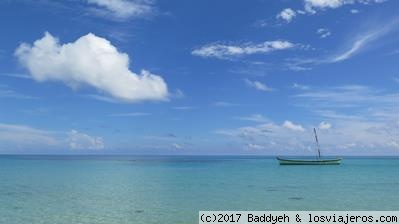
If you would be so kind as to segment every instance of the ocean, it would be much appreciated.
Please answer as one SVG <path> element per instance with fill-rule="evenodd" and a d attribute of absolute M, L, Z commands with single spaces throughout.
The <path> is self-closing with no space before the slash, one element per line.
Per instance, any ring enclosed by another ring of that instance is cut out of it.
<path fill-rule="evenodd" d="M 345 158 L 340 166 L 280 166 L 274 157 L 250 156 L 26 156 L 0 156 L 0 223 L 9 224 L 101 224 L 149 224 L 153 223 L 174 224 L 198 223 L 198 211 L 213 210 L 290 210 L 294 211 L 315 210 L 399 210 L 399 158 Z"/>

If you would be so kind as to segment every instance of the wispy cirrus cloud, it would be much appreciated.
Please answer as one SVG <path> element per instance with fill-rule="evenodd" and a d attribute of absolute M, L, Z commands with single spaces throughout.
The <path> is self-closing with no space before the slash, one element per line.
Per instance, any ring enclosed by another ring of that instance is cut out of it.
<path fill-rule="evenodd" d="M 217 101 L 213 103 L 212 106 L 217 107 L 226 107 L 239 106 L 236 104 L 225 101 Z"/>
<path fill-rule="evenodd" d="M 375 44 L 382 45 L 382 43 L 378 43 L 379 40 L 384 37 L 395 32 L 399 29 L 399 23 L 395 18 L 392 22 L 388 22 L 381 26 L 375 27 L 364 32 L 359 33 L 351 42 L 348 49 L 327 59 L 326 61 L 332 63 L 343 61 L 348 59 L 354 56 L 364 50 L 368 47 L 373 47 L 370 45 Z"/>
<path fill-rule="evenodd" d="M 147 116 L 151 115 L 150 113 L 140 112 L 133 112 L 129 113 L 122 113 L 110 114 L 107 116 L 116 117 L 136 117 Z"/>
<path fill-rule="evenodd" d="M 280 154 L 305 154 L 312 155 L 314 151 L 314 141 L 311 129 L 317 126 L 324 154 L 365 155 L 373 154 L 378 155 L 386 154 L 393 155 L 399 154 L 399 116 L 397 112 L 399 108 L 399 92 L 391 92 L 367 86 L 357 85 L 345 85 L 320 88 L 314 87 L 303 89 L 301 93 L 293 95 L 295 107 L 302 107 L 313 119 L 307 122 L 297 122 L 286 120 L 281 125 L 271 120 L 256 123 L 256 125 L 225 129 L 219 129 L 214 133 L 226 136 L 233 144 L 241 144 L 245 150 L 249 144 L 257 145 L 262 147 L 255 147 L 265 153 Z"/>
<path fill-rule="evenodd" d="M 315 66 L 319 65 L 337 63 L 348 60 L 357 55 L 367 50 L 374 48 L 383 46 L 385 42 L 379 41 L 388 35 L 398 31 L 399 27 L 399 23 L 395 20 L 393 22 L 387 23 L 385 25 L 372 28 L 365 31 L 360 32 L 353 38 L 348 41 L 344 45 L 341 50 L 335 53 L 331 53 L 323 57 L 313 58 L 292 58 L 286 59 L 286 63 L 285 65 L 287 69 L 297 71 L 304 71 L 312 69 Z"/>
<path fill-rule="evenodd" d="M 172 109 L 179 110 L 192 110 L 196 108 L 197 107 L 189 106 L 174 106 L 176 107 L 172 107 Z"/>
<path fill-rule="evenodd" d="M 280 125 L 270 121 L 261 123 L 251 126 L 247 126 L 229 129 L 220 129 L 213 132 L 216 134 L 226 136 L 231 141 L 242 146 L 245 149 L 255 149 L 271 153 L 283 152 L 286 154 L 295 151 L 303 152 L 303 150 L 311 150 L 312 145 L 312 140 L 305 131 L 300 131 L 298 127 L 304 128 L 300 125 L 290 121 L 287 121 Z"/>
<path fill-rule="evenodd" d="M 122 102 L 117 100 L 117 99 L 110 97 L 101 95 L 93 94 L 87 94 L 82 96 L 89 99 L 93 99 L 99 101 L 110 103 L 120 103 Z"/>
<path fill-rule="evenodd" d="M 353 114 L 361 115 L 367 119 L 381 119 L 385 114 L 385 119 L 395 118 L 399 119 L 399 115 L 393 112 L 399 108 L 398 104 L 399 102 L 399 93 L 395 92 L 388 92 L 378 89 L 362 85 L 345 85 L 341 86 L 338 86 L 321 89 L 312 89 L 292 96 L 298 99 L 302 106 L 309 108 L 314 108 L 316 112 L 320 111 L 325 116 L 332 115 L 333 118 L 336 117 L 333 113 L 326 113 L 324 112 L 334 110 L 342 113 L 343 115 L 348 110 Z M 347 118 L 351 119 L 354 117 L 349 117 Z"/>
<path fill-rule="evenodd" d="M 265 122 L 269 121 L 269 119 L 260 114 L 251 114 L 253 115 L 245 116 L 235 117 L 235 119 L 247 121 L 249 121 L 261 123 L 265 123 Z"/>
<path fill-rule="evenodd" d="M 249 86 L 256 89 L 256 90 L 268 92 L 273 91 L 274 89 L 259 81 L 254 80 L 244 79 L 245 83 Z"/>
<path fill-rule="evenodd" d="M 398 27 L 398 23 L 396 22 L 392 22 L 394 23 L 390 23 L 378 28 L 371 29 L 365 32 L 363 32 L 357 35 L 351 42 L 348 49 L 329 58 L 324 61 L 327 63 L 333 63 L 343 61 L 348 59 L 354 56 L 364 50 L 372 44 L 389 33 L 397 29 Z"/>
<path fill-rule="evenodd" d="M 54 133 L 49 131 L 36 128 L 25 125 L 14 124 L 0 123 L 0 141 L 4 144 L 10 144 L 15 147 L 19 149 L 20 148 L 25 148 L 39 146 L 46 146 L 46 147 L 59 145 L 59 140 L 56 138 Z"/>
<path fill-rule="evenodd" d="M 354 41 L 351 47 L 347 50 L 329 59 L 328 62 L 335 63 L 333 62 L 338 62 L 346 60 L 350 58 L 361 51 L 367 44 L 373 40 L 378 37 L 376 33 L 370 33 L 372 34 L 367 34 L 363 36 L 360 37 Z"/>
<path fill-rule="evenodd" d="M 245 145 L 245 148 L 249 151 L 260 151 L 267 150 L 267 147 L 266 146 L 253 143 L 249 143 Z"/>
<path fill-rule="evenodd" d="M 13 78 L 28 79 L 32 79 L 31 76 L 27 75 L 28 74 L 13 73 L 5 73 L 1 75 L 4 76 Z"/>
<path fill-rule="evenodd" d="M 292 83 L 292 88 L 300 90 L 309 90 L 310 88 L 310 86 L 296 83 L 294 83 L 293 85 Z"/>
<path fill-rule="evenodd" d="M 394 95 L 383 95 L 377 90 L 366 86 L 358 85 L 346 85 L 342 86 L 338 86 L 321 89 L 317 89 L 307 90 L 293 96 L 298 104 L 298 105 L 309 109 L 320 117 L 335 119 L 356 119 L 361 118 L 360 114 L 369 113 L 368 109 L 375 106 L 381 110 L 384 104 L 390 105 L 397 100 L 399 100 L 399 97 Z M 358 115 L 357 118 L 352 115 L 354 114 Z M 349 114 L 346 112 L 348 111 L 352 112 Z"/>
<path fill-rule="evenodd" d="M 0 123 L 0 151 L 12 152 L 21 151 L 34 153 L 35 152 L 46 151 L 54 153 L 57 151 L 70 150 L 97 150 L 105 148 L 104 140 L 102 137 L 94 136 L 76 130 L 64 131 L 58 131 L 58 132 L 37 128 L 27 125 L 16 124 Z"/>
<path fill-rule="evenodd" d="M 257 145 L 263 147 L 256 147 L 264 153 L 273 154 L 278 154 L 311 155 L 315 155 L 314 141 L 313 134 L 310 130 L 314 127 L 318 127 L 319 140 L 321 144 L 323 155 L 395 155 L 399 154 L 399 123 L 389 123 L 371 122 L 355 120 L 334 120 L 332 124 L 323 121 L 319 123 L 310 124 L 305 131 L 293 130 L 273 122 L 230 129 L 222 129 L 215 131 L 215 134 L 226 136 L 232 142 L 237 145 L 241 145 L 245 149 L 250 144 Z"/>
<path fill-rule="evenodd" d="M 308 91 L 296 96 L 303 106 L 308 109 L 316 116 L 326 121 L 319 123 L 319 128 L 329 131 L 332 138 L 340 139 L 341 147 L 346 148 L 358 147 L 378 149 L 378 147 L 390 150 L 399 150 L 399 145 L 397 140 L 399 137 L 399 116 L 397 112 L 399 109 L 399 92 L 391 92 L 367 86 L 355 85 L 345 85 Z"/>
<path fill-rule="evenodd" d="M 197 48 L 192 51 L 192 55 L 207 58 L 229 59 L 242 56 L 256 54 L 261 54 L 270 53 L 276 51 L 284 50 L 292 48 L 296 45 L 288 41 L 282 40 L 276 40 L 274 41 L 266 41 L 262 43 L 257 44 L 251 43 L 247 43 L 238 45 L 218 44 L 219 43 L 214 44 L 210 44 Z"/>
<path fill-rule="evenodd" d="M 52 11 L 63 12 L 67 11 L 76 13 L 76 15 L 83 16 L 81 15 L 100 17 L 105 19 L 119 22 L 123 22 L 132 19 L 147 18 L 158 13 L 157 8 L 155 2 L 157 0 L 65 0 L 61 1 L 49 0 L 22 0 L 21 2 L 38 6 L 43 7 Z M 12 2 L 10 1 L 4 1 L 7 2 Z"/>
<path fill-rule="evenodd" d="M 15 99 L 30 100 L 35 100 L 40 98 L 38 97 L 29 95 L 18 92 L 10 87 L 5 85 L 0 84 L 0 98 L 11 98 Z"/>
<path fill-rule="evenodd" d="M 142 17 L 150 15 L 154 11 L 154 7 L 152 1 L 146 0 L 85 0 L 88 4 L 92 5 L 91 11 L 96 14 L 101 16 L 114 18 L 119 19 L 126 19 L 133 18 Z"/>

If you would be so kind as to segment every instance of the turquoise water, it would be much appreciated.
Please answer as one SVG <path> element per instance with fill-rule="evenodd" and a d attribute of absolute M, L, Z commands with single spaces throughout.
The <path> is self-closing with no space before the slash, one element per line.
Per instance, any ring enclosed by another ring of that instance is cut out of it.
<path fill-rule="evenodd" d="M 187 223 L 198 223 L 198 210 L 399 210 L 399 159 L 391 158 L 345 158 L 341 166 L 279 166 L 274 158 L 262 157 L 200 157 L 196 156 L 174 157 L 99 156 L 0 156 L 0 223 L 14 224 L 29 223 L 58 224 L 85 223 L 96 224 L 131 223 L 135 224 L 168 223 L 172 224 Z"/>

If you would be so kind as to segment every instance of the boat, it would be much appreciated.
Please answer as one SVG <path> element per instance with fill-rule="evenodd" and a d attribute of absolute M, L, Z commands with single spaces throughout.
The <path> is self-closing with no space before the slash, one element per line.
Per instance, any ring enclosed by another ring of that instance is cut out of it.
<path fill-rule="evenodd" d="M 321 157 L 320 148 L 320 147 L 316 131 L 315 127 L 314 129 L 315 141 L 316 141 L 317 149 L 318 153 L 316 159 L 292 159 L 277 157 L 277 161 L 278 160 L 280 165 L 337 165 L 341 164 L 342 158 L 339 158 L 325 159 Z"/>
<path fill-rule="evenodd" d="M 343 158 L 327 159 L 286 159 L 278 157 L 277 158 L 278 162 L 279 160 L 280 165 L 338 165 L 341 163 L 342 159 Z"/>

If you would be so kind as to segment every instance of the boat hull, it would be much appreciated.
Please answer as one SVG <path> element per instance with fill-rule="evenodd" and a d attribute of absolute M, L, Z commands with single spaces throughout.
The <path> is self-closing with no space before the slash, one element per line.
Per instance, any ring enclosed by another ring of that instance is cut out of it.
<path fill-rule="evenodd" d="M 285 159 L 277 157 L 278 162 L 279 160 L 280 165 L 339 165 L 341 162 L 342 158 L 330 159 L 311 160 L 290 159 Z"/>

